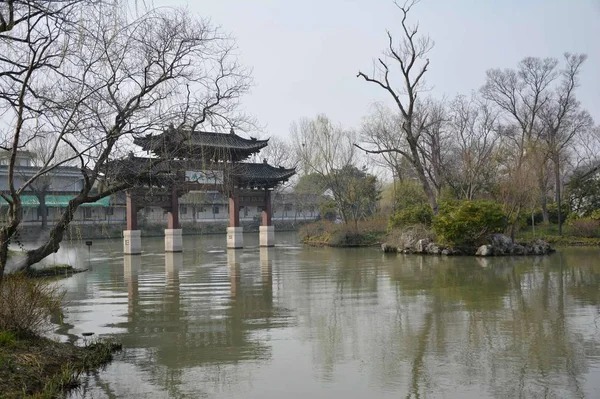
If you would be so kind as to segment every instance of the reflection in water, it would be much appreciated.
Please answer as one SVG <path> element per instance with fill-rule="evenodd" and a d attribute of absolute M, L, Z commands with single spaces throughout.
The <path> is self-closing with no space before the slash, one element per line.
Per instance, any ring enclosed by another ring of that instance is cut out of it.
<path fill-rule="evenodd" d="M 135 313 L 135 309 L 138 296 L 138 277 L 141 267 L 141 255 L 132 255 L 126 254 L 124 257 L 124 280 L 127 286 L 128 298 L 128 309 L 127 313 L 129 322 L 131 322 Z"/>
<path fill-rule="evenodd" d="M 370 397 L 527 398 L 600 397 L 600 263 L 597 250 L 566 250 L 550 257 L 481 259 L 408 256 L 388 257 L 374 250 L 280 247 L 215 252 L 209 239 L 194 252 L 133 256 L 101 268 L 98 262 L 92 273 L 65 280 L 69 304 L 66 320 L 76 326 L 96 324 L 96 331 L 111 333 L 123 342 L 125 350 L 104 372 L 86 378 L 85 389 L 72 397 L 103 398 L 139 396 L 152 398 L 241 397 L 323 397 L 356 398 Z"/>

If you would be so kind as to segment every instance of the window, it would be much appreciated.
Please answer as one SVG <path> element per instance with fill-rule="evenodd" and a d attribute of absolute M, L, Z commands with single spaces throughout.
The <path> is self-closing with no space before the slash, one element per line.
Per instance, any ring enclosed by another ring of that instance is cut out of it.
<path fill-rule="evenodd" d="M 241 207 L 244 209 L 244 216 L 248 216 L 248 207 L 246 206 Z"/>
<path fill-rule="evenodd" d="M 219 206 L 213 206 L 213 214 L 219 214 Z"/>
<path fill-rule="evenodd" d="M 83 210 L 83 215 L 84 219 L 91 219 L 92 217 L 92 209 L 90 208 L 84 207 Z"/>
<path fill-rule="evenodd" d="M 286 211 L 291 211 L 292 209 L 292 204 L 285 204 L 284 209 Z"/>
<path fill-rule="evenodd" d="M 106 214 L 107 216 L 111 216 L 114 215 L 114 208 L 112 207 L 107 207 L 106 210 Z"/>
<path fill-rule="evenodd" d="M 197 212 L 202 213 L 204 213 L 206 211 L 204 206 L 200 206 L 197 208 Z"/>
<path fill-rule="evenodd" d="M 180 208 L 180 213 L 183 215 L 187 214 L 187 206 L 185 205 L 181 205 Z"/>

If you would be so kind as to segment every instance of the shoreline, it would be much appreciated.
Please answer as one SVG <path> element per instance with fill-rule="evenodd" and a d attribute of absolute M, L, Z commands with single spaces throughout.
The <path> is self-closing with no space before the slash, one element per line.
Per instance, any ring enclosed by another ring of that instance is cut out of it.
<path fill-rule="evenodd" d="M 64 394 L 78 387 L 81 383 L 80 374 L 101 368 L 113 360 L 113 355 L 122 349 L 122 345 L 112 340 L 102 339 L 97 339 L 80 346 L 66 342 L 58 342 L 44 337 L 34 337 L 20 338 L 7 331 L 0 331 L 0 390 L 3 398 L 53 398 Z"/>

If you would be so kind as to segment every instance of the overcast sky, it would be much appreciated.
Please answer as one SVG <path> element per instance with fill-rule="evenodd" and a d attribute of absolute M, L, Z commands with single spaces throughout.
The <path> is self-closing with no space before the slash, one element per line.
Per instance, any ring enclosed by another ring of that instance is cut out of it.
<path fill-rule="evenodd" d="M 301 117 L 311 117 L 322 112 L 347 127 L 358 127 L 373 102 L 388 99 L 380 89 L 355 77 L 358 71 L 372 72 L 372 60 L 380 55 L 387 44 L 386 29 L 399 36 L 400 14 L 391 0 L 200 0 L 180 1 L 155 0 L 156 5 L 187 5 L 191 12 L 207 17 L 237 38 L 242 63 L 253 68 L 254 88 L 244 101 L 245 109 L 266 126 L 265 135 L 288 137 L 290 123 Z M 414 9 L 411 20 L 420 22 L 420 31 L 430 36 L 436 43 L 430 55 L 430 70 L 426 76 L 431 96 L 438 97 L 472 93 L 483 84 L 486 70 L 490 68 L 514 68 L 521 59 L 528 56 L 561 58 L 565 51 L 586 53 L 589 57 L 584 66 L 578 97 L 599 124 L 600 118 L 600 0 L 422 0 Z"/>

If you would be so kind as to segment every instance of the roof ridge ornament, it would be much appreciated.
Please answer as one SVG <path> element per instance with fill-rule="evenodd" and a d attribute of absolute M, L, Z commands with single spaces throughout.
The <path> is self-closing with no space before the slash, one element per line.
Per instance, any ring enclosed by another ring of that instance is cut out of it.
<path fill-rule="evenodd" d="M 235 133 L 233 127 L 231 127 L 230 132 L 231 135 L 235 135 Z"/>

